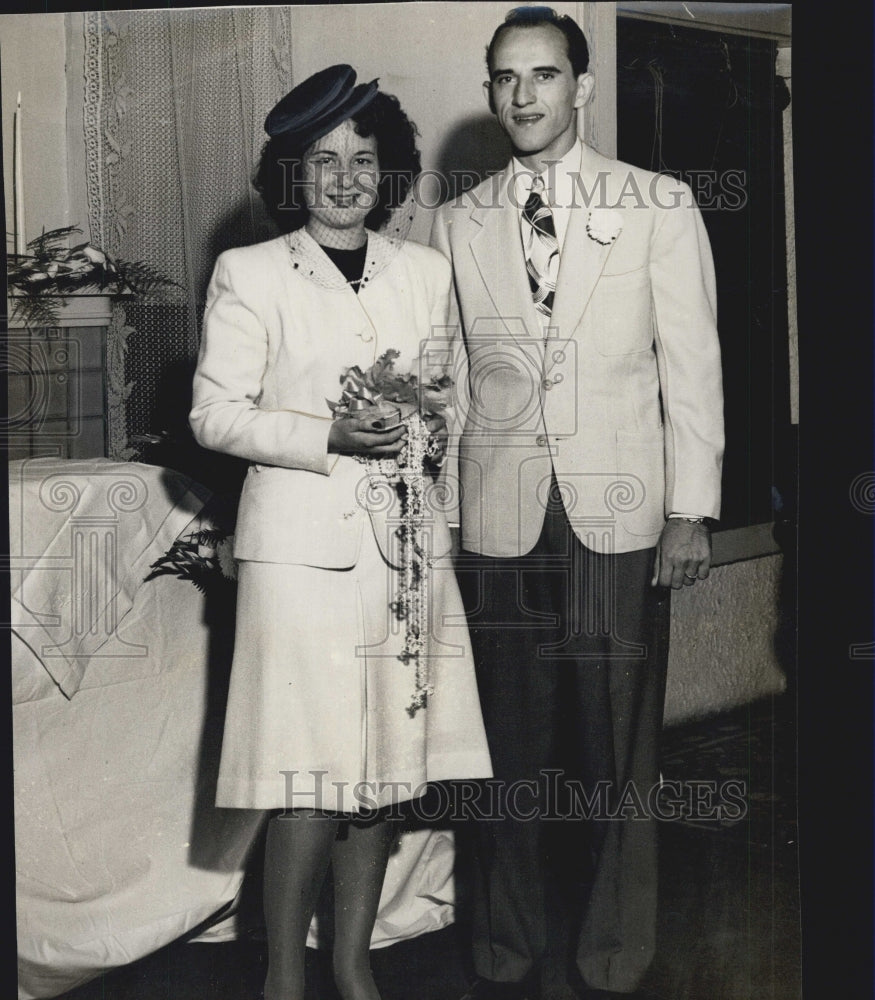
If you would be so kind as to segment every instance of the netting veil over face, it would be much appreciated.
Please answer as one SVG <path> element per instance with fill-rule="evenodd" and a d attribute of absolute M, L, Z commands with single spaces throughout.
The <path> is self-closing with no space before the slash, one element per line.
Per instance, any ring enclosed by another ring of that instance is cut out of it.
<path fill-rule="evenodd" d="M 381 187 L 393 201 L 391 182 L 398 179 L 384 173 L 387 184 L 381 185 L 381 141 L 368 125 L 360 128 L 355 116 L 378 104 L 378 81 L 356 85 L 356 71 L 349 65 L 339 63 L 312 74 L 278 101 L 265 118 L 265 131 L 270 139 L 258 182 L 268 205 L 281 193 L 286 202 L 290 177 L 302 187 L 291 202 L 293 214 L 286 222 L 289 226 L 299 223 L 304 211 L 295 204 L 301 200 L 308 206 L 306 229 L 315 240 L 341 250 L 353 250 L 361 246 L 363 219 L 380 218 L 383 210 L 372 211 L 379 203 Z M 409 173 L 410 190 L 399 206 L 389 209 L 389 217 L 380 228 L 381 238 L 370 233 L 360 286 L 364 287 L 389 263 L 407 237 L 414 216 L 412 190 L 415 170 Z M 332 263 L 296 230 L 286 237 L 294 268 L 307 278 L 326 288 L 341 288 L 347 280 Z M 388 104 L 401 117 L 396 131 L 403 132 L 401 122 L 416 133 L 391 97 Z M 278 165 L 282 165 L 282 187 L 277 191 Z M 277 216 L 286 206 L 282 203 L 276 210 Z M 383 120 L 384 138 L 389 129 Z"/>

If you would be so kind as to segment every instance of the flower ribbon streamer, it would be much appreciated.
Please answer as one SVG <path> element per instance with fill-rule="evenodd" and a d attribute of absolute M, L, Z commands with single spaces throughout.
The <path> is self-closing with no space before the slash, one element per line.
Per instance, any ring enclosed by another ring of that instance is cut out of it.
<path fill-rule="evenodd" d="M 341 398 L 338 402 L 326 401 L 337 419 L 374 408 L 383 413 L 396 412 L 407 426 L 407 439 L 397 457 L 390 460 L 356 456 L 367 468 L 370 476 L 379 478 L 395 487 L 401 506 L 401 522 L 396 532 L 400 545 L 401 569 L 397 595 L 389 605 L 397 620 L 405 622 L 405 643 L 398 658 L 403 664 L 414 664 L 414 690 L 407 712 L 412 716 L 420 709 L 425 709 L 434 689 L 429 679 L 428 663 L 425 654 L 429 625 L 428 571 L 430 563 L 424 530 L 426 463 L 437 458 L 439 449 L 422 415 L 442 409 L 447 405 L 446 393 L 454 382 L 446 373 L 421 383 L 414 373 L 399 374 L 393 369 L 400 352 L 389 349 L 364 373 L 358 365 L 347 369 L 341 377 Z"/>

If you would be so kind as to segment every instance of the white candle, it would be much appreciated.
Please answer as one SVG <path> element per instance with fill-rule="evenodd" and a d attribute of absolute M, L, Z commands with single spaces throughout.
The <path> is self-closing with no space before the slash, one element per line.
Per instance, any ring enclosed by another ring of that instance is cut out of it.
<path fill-rule="evenodd" d="M 13 152 L 14 180 L 13 184 L 14 198 L 14 218 L 15 250 L 16 254 L 24 254 L 26 249 L 24 211 L 23 169 L 22 158 L 21 97 L 20 91 L 17 95 L 17 102 L 14 123 L 14 148 Z"/>

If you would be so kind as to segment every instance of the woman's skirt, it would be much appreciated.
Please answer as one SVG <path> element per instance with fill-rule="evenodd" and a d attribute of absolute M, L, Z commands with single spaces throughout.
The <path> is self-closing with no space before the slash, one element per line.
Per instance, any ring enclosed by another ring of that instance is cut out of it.
<path fill-rule="evenodd" d="M 465 617 L 450 557 L 435 560 L 428 580 L 428 630 L 421 663 L 432 691 L 426 706 L 411 710 L 417 683 L 415 663 L 401 661 L 406 625 L 389 608 L 398 595 L 399 573 L 385 561 L 370 531 L 364 531 L 358 565 L 347 570 L 247 561 L 239 563 L 236 637 L 216 801 L 222 807 L 362 812 L 417 798 L 428 782 L 492 776 Z"/>

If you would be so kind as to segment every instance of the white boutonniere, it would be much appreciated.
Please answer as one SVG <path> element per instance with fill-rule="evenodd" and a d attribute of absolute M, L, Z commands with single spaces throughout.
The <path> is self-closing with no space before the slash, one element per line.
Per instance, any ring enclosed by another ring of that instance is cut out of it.
<path fill-rule="evenodd" d="M 615 209 L 595 208 L 590 211 L 587 220 L 586 230 L 588 237 L 601 245 L 609 245 L 615 241 L 622 229 L 623 221 L 621 213 Z"/>

